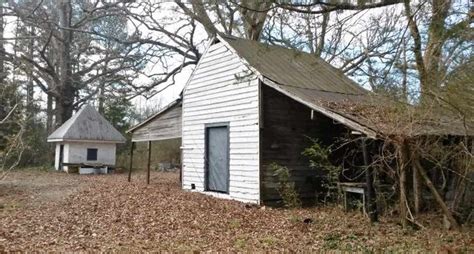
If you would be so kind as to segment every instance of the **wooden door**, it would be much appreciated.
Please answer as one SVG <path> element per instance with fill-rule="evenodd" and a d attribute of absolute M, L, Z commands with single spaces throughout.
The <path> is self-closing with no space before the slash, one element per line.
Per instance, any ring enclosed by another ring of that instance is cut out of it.
<path fill-rule="evenodd" d="M 229 130 L 228 126 L 215 126 L 206 128 L 206 170 L 207 190 L 212 191 L 227 193 L 229 192 Z"/>

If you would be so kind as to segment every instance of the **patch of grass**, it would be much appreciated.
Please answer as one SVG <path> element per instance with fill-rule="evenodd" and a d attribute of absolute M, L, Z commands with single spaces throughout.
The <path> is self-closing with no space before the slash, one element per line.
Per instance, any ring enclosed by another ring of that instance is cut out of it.
<path fill-rule="evenodd" d="M 232 229 L 236 229 L 241 227 L 241 221 L 238 219 L 232 219 L 229 223 L 229 228 Z"/>
<path fill-rule="evenodd" d="M 260 241 L 262 244 L 269 247 L 275 245 L 278 241 L 275 237 L 271 236 L 266 236 L 262 238 L 261 237 Z"/>
<path fill-rule="evenodd" d="M 237 238 L 234 243 L 234 247 L 241 250 L 246 248 L 247 244 L 247 240 L 244 238 Z"/>
<path fill-rule="evenodd" d="M 324 241 L 323 248 L 328 249 L 338 249 L 338 248 L 341 244 L 342 238 L 341 240 L 341 235 L 338 233 L 329 233 L 325 236 L 324 237 Z"/>
<path fill-rule="evenodd" d="M 177 246 L 176 247 L 176 251 L 179 252 L 192 252 L 194 249 L 187 244 L 182 243 Z"/>
<path fill-rule="evenodd" d="M 294 224 L 296 224 L 302 221 L 302 218 L 300 216 L 292 214 L 292 215 L 289 216 L 289 221 Z"/>
<path fill-rule="evenodd" d="M 0 203 L 0 212 L 6 212 L 4 213 L 10 212 L 21 209 L 22 207 L 21 203 L 14 201 L 10 201 L 12 202 L 4 203 Z"/>
<path fill-rule="evenodd" d="M 454 242 L 454 240 L 453 236 L 446 236 L 445 241 L 445 242 L 450 243 Z"/>
<path fill-rule="evenodd" d="M 355 234 L 351 233 L 347 235 L 346 238 L 347 240 L 354 241 L 358 240 L 358 238 Z"/>

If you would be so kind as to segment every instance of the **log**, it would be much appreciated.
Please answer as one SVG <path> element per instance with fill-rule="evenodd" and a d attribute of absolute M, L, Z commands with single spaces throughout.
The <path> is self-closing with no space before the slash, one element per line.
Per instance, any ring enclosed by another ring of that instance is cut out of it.
<path fill-rule="evenodd" d="M 459 225 L 457 221 L 455 219 L 440 195 L 432 182 L 429 178 L 426 172 L 419 162 L 419 160 L 415 160 L 414 163 L 417 169 L 424 181 L 426 185 L 430 190 L 439 206 L 440 206 L 444 214 L 448 220 L 451 224 L 452 228 L 457 229 L 459 229 Z"/>

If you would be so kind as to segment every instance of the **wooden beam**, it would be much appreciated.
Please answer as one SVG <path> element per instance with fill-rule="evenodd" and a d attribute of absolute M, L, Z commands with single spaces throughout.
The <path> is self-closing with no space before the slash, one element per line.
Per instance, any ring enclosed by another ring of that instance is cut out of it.
<path fill-rule="evenodd" d="M 400 218 L 403 229 L 406 229 L 408 224 L 407 216 L 408 212 L 408 206 L 406 191 L 406 171 L 410 162 L 409 163 L 410 151 L 409 146 L 407 140 L 402 140 L 399 150 L 399 200 Z"/>
<path fill-rule="evenodd" d="M 413 180 L 412 178 L 413 186 L 414 208 L 414 211 L 415 215 L 418 215 L 421 209 L 421 204 L 422 200 L 421 191 L 420 176 L 418 171 L 416 167 L 414 165 L 412 168 L 412 174 Z"/>
<path fill-rule="evenodd" d="M 133 162 L 133 152 L 135 143 L 132 140 L 131 144 L 130 159 L 129 169 L 128 176 L 128 182 L 131 182 L 131 177 Z"/>
<path fill-rule="evenodd" d="M 378 220 L 378 216 L 376 203 L 375 192 L 373 185 L 373 171 L 370 166 L 368 157 L 367 146 L 366 141 L 367 143 L 367 138 L 363 137 L 362 140 L 362 147 L 364 164 L 366 168 L 366 174 L 365 172 L 366 180 L 366 193 L 367 197 L 366 200 L 367 202 L 367 206 L 366 210 L 371 222 L 377 222 Z"/>
<path fill-rule="evenodd" d="M 148 141 L 148 150 L 147 167 L 147 184 L 150 184 L 150 173 L 151 157 L 151 148 L 152 144 L 151 141 Z"/>

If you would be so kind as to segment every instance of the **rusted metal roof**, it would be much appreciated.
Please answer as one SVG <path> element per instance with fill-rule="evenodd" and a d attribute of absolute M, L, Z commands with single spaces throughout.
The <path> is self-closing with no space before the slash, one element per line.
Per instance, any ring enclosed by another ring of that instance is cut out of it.
<path fill-rule="evenodd" d="M 223 35 L 222 37 L 237 53 L 240 57 L 245 59 L 252 67 L 258 70 L 260 74 L 273 81 L 281 85 L 302 89 L 314 90 L 322 92 L 327 96 L 342 94 L 347 95 L 360 95 L 367 94 L 368 92 L 346 76 L 339 70 L 315 55 L 292 49 L 276 46 L 269 45 L 250 40 L 227 36 Z"/>
<path fill-rule="evenodd" d="M 124 136 L 118 131 L 99 113 L 91 105 L 87 105 L 82 108 L 49 136 L 48 137 L 48 142 L 77 141 L 98 141 L 103 142 L 124 143 L 126 140 Z"/>
<path fill-rule="evenodd" d="M 264 84 L 270 86 L 315 110 L 371 137 L 375 137 L 382 133 L 386 135 L 403 133 L 410 136 L 427 135 L 474 135 L 472 124 L 464 122 L 460 119 L 446 116 L 431 116 L 416 122 L 409 119 L 401 119 L 397 122 L 387 119 L 388 115 L 383 115 L 383 112 L 393 112 L 393 108 L 399 107 L 399 103 L 387 98 L 373 93 L 363 88 L 328 63 L 312 54 L 282 47 L 265 44 L 255 41 L 219 34 L 217 38 L 225 41 L 242 60 L 246 64 L 259 75 Z M 409 118 L 409 114 L 400 114 L 400 118 Z M 406 104 L 409 111 L 415 108 Z M 409 128 L 404 131 L 402 127 Z"/>

